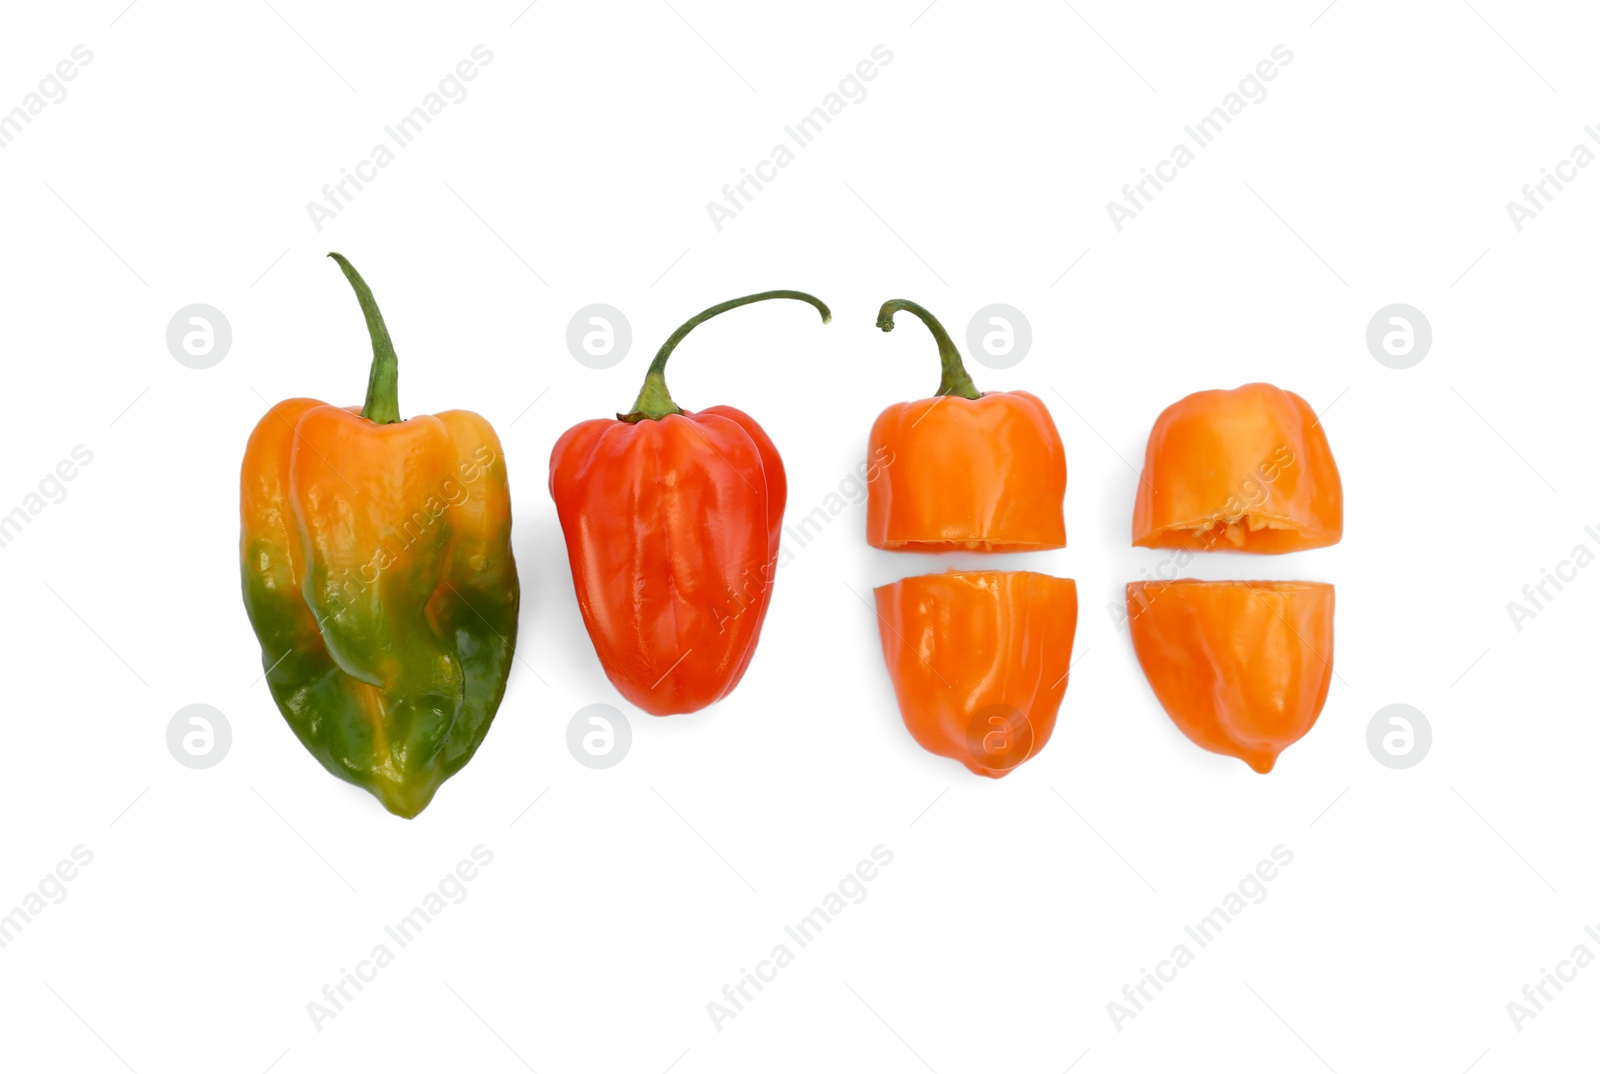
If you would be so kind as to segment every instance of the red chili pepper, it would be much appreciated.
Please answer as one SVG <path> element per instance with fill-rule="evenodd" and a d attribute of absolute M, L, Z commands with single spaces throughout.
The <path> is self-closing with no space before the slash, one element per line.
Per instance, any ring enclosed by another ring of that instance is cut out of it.
<path fill-rule="evenodd" d="M 752 657 L 771 595 L 786 493 L 785 471 L 775 446 L 752 417 L 732 407 L 718 406 L 695 412 L 682 410 L 671 399 L 663 376 L 667 359 L 681 340 L 699 323 L 735 307 L 776 297 L 812 303 L 827 323 L 832 316 L 822 301 L 801 292 L 779 290 L 742 297 L 709 308 L 683 324 L 657 352 L 631 413 L 580 423 L 561 436 L 551 455 L 550 487 L 566 540 L 576 593 L 583 619 L 608 678 L 629 701 L 655 716 L 696 711 L 724 697 L 737 685 Z"/>

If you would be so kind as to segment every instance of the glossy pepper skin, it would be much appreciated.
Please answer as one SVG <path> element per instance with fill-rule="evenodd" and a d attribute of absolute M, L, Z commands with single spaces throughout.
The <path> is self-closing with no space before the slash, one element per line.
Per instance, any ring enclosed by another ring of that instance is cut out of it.
<path fill-rule="evenodd" d="M 977 774 L 999 779 L 1042 750 L 1051 736 L 1066 688 L 1078 610 L 1075 581 L 1026 571 L 952 571 L 944 574 L 916 576 L 877 588 L 875 594 L 884 657 L 905 725 L 923 749 L 958 761 Z"/>
<path fill-rule="evenodd" d="M 1325 703 L 1332 673 L 1334 609 L 1334 586 L 1325 583 L 1272 581 L 1204 581 L 1185 579 L 1167 583 L 1134 583 L 1127 585 L 1127 607 L 1133 644 L 1143 672 L 1167 714 L 1185 735 L 1206 750 L 1239 758 L 1260 774 L 1271 771 L 1280 752 L 1310 731 Z"/>
<path fill-rule="evenodd" d="M 272 406 L 250 436 L 241 471 L 241 554 L 244 604 L 260 642 L 269 690 L 295 735 L 328 771 L 373 793 L 391 813 L 410 818 L 426 807 L 442 783 L 467 763 L 485 736 L 504 692 L 513 656 L 520 591 L 510 542 L 511 520 L 505 461 L 493 428 L 477 415 L 463 410 L 399 420 L 395 354 L 372 294 L 347 260 L 331 253 L 355 289 L 373 339 L 374 357 L 366 405 L 343 408 L 303 397 Z"/>
<path fill-rule="evenodd" d="M 924 321 L 939 346 L 942 380 L 934 397 L 887 407 L 876 420 L 870 435 L 868 457 L 896 460 L 868 489 L 867 544 L 880 549 L 922 552 L 960 551 L 1013 552 L 1061 548 L 1066 544 L 1063 505 L 1067 476 L 1064 446 L 1045 403 L 1028 392 L 979 393 L 967 373 L 954 343 L 937 319 L 918 304 L 898 298 L 882 305 L 876 325 L 885 332 L 892 331 L 896 311 L 907 310 Z"/>
<path fill-rule="evenodd" d="M 1141 547 L 1264 553 L 1285 553 L 1332 545 L 1342 537 L 1343 507 L 1341 480 L 1324 431 L 1310 405 L 1296 394 L 1261 382 L 1232 389 L 1193 393 L 1161 412 L 1150 434 L 1133 518 L 1133 544 Z"/>
<path fill-rule="evenodd" d="M 750 664 L 771 597 L 787 488 L 783 464 L 771 440 L 750 416 L 732 407 L 718 406 L 695 412 L 681 410 L 670 398 L 663 373 L 672 349 L 699 323 L 738 306 L 774 298 L 798 299 L 816 306 L 826 323 L 832 315 L 820 300 L 798 291 L 772 291 L 732 300 L 703 311 L 680 327 L 657 352 L 631 413 L 583 422 L 567 431 L 552 448 L 549 485 L 564 533 L 580 612 L 607 677 L 630 702 L 654 716 L 694 712 L 728 695 Z"/>

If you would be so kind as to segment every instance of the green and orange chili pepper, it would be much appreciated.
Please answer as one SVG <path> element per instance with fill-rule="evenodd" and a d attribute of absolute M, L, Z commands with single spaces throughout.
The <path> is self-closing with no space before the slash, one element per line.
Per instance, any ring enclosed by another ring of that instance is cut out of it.
<path fill-rule="evenodd" d="M 273 405 L 251 433 L 241 471 L 241 555 L 244 603 L 261 645 L 267 686 L 295 735 L 329 772 L 369 790 L 393 813 L 410 818 L 426 807 L 441 784 L 469 761 L 486 734 L 504 693 L 514 651 L 520 591 L 511 546 L 511 514 L 505 462 L 495 430 L 478 414 L 459 410 L 399 419 L 396 354 L 376 303 L 357 271 L 339 254 L 332 254 L 355 291 L 372 338 L 373 357 L 365 406 L 340 407 L 303 397 Z"/>

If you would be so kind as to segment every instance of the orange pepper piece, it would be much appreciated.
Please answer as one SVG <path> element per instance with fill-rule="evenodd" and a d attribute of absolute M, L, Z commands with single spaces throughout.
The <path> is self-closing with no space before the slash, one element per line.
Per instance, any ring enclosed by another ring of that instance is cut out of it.
<path fill-rule="evenodd" d="M 1140 547 L 1281 554 L 1335 544 L 1342 535 L 1343 506 L 1341 481 L 1325 435 L 1311 406 L 1300 396 L 1266 383 L 1253 383 L 1231 390 L 1207 390 L 1189 395 L 1161 412 L 1150 434 L 1133 518 L 1133 544 Z"/>
<path fill-rule="evenodd" d="M 1126 599 L 1133 645 L 1143 671 L 1165 711 L 1182 732 L 1205 750 L 1240 758 L 1258 772 L 1271 772 L 1279 753 L 1309 732 L 1324 706 L 1332 674 L 1334 587 L 1327 583 L 1270 581 L 1204 581 L 1184 579 L 1168 583 L 1144 582 L 1127 584 Z"/>
<path fill-rule="evenodd" d="M 879 415 L 870 433 L 868 458 L 893 460 L 868 487 L 867 540 L 871 547 L 889 550 L 931 552 L 962 550 L 1001 552 L 1053 549 L 1066 546 L 1063 501 L 1067 479 L 1065 449 L 1045 403 L 1028 392 L 979 393 L 965 370 L 955 344 L 932 314 L 915 303 L 897 298 L 882 305 L 877 323 L 884 332 L 892 331 L 894 312 L 907 309 L 926 323 L 938 346 L 944 376 L 935 397 L 890 406 Z"/>
<path fill-rule="evenodd" d="M 1078 611 L 1075 581 L 1022 571 L 953 571 L 907 578 L 875 589 L 883 653 L 905 725 L 919 744 L 932 753 L 958 760 L 976 774 L 998 779 L 1041 750 L 1049 740 L 1065 692 Z"/>

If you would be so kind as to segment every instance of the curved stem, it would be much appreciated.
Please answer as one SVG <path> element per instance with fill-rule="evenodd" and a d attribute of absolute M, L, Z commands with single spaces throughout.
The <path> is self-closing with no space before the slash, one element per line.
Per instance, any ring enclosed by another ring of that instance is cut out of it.
<path fill-rule="evenodd" d="M 669 415 L 684 413 L 670 397 L 664 377 L 665 363 L 677 345 L 699 324 L 731 309 L 756 302 L 780 298 L 804 301 L 817 308 L 824 323 L 831 321 L 831 311 L 822 301 L 807 293 L 790 290 L 774 290 L 733 299 L 713 306 L 692 317 L 676 330 L 659 349 L 647 372 L 644 383 L 630 413 L 618 415 L 619 420 L 634 423 L 644 420 L 659 420 Z"/>
<path fill-rule="evenodd" d="M 942 373 L 936 396 L 952 395 L 967 399 L 976 399 L 982 397 L 964 367 L 959 351 L 940 322 L 927 310 L 915 302 L 903 299 L 894 299 L 884 303 L 880 309 L 876 326 L 884 332 L 892 331 L 894 314 L 901 310 L 909 311 L 922 320 L 935 338 L 939 351 Z"/>
<path fill-rule="evenodd" d="M 383 318 L 370 289 L 351 263 L 338 253 L 330 252 L 327 256 L 335 260 L 355 291 L 372 341 L 373 357 L 366 396 L 361 415 L 378 424 L 399 422 L 397 375 L 397 357 Z"/>

